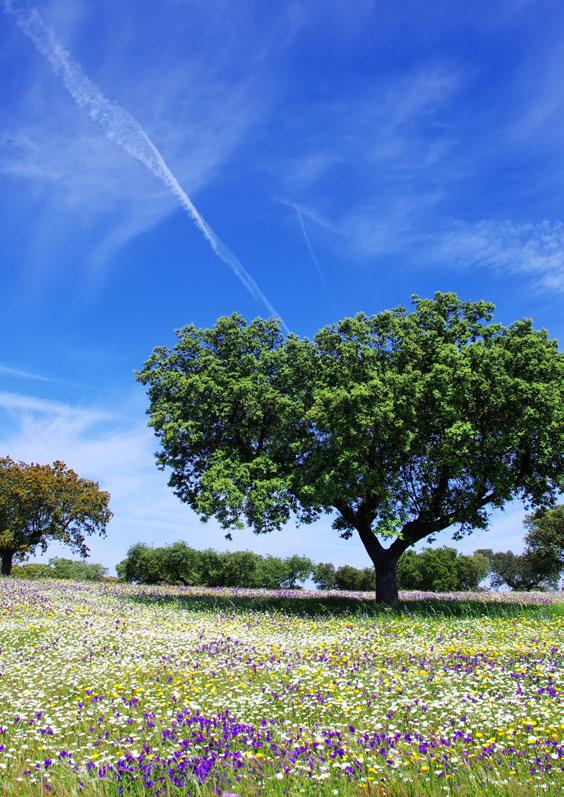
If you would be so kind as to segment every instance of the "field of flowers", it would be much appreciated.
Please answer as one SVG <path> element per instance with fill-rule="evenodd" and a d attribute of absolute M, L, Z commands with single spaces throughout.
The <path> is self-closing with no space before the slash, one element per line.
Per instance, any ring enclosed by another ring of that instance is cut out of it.
<path fill-rule="evenodd" d="M 324 608 L 318 594 L 275 595 L 246 591 L 214 591 L 46 581 L 28 582 L 0 578 L 0 781 L 2 794 L 82 794 L 323 795 L 504 795 L 557 794 L 561 784 L 563 751 L 559 685 L 563 623 L 559 605 L 546 596 L 506 596 L 500 611 L 499 596 L 477 595 L 486 603 L 465 613 L 411 609 L 401 614 L 371 610 L 365 596 L 357 596 L 358 610 Z M 313 601 L 314 612 L 285 611 L 283 601 Z"/>

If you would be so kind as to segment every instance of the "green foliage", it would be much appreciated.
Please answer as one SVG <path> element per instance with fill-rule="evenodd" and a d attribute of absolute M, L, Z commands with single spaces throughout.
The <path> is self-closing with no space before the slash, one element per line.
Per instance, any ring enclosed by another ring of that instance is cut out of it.
<path fill-rule="evenodd" d="M 52 577 L 50 573 L 48 564 L 42 563 L 29 563 L 22 565 L 14 565 L 11 570 L 11 575 L 15 578 L 29 580 L 34 580 Z"/>
<path fill-rule="evenodd" d="M 163 568 L 161 553 L 161 549 L 156 549 L 142 543 L 138 543 L 129 548 L 126 558 L 116 566 L 116 571 L 119 579 L 125 581 L 137 583 L 150 584 L 160 583 L 162 578 Z M 176 580 L 180 580 L 179 576 L 176 573 Z"/>
<path fill-rule="evenodd" d="M 561 504 L 550 510 L 539 510 L 527 516 L 524 523 L 527 532 L 525 536 L 525 552 L 535 570 L 546 582 L 553 583 L 557 582 L 561 572 L 564 568 L 564 505 Z"/>
<path fill-rule="evenodd" d="M 312 575 L 314 567 L 313 563 L 306 557 L 295 555 L 282 560 L 283 561 L 286 572 L 280 586 L 289 589 L 294 589 L 307 580 Z"/>
<path fill-rule="evenodd" d="M 65 579 L 77 581 L 104 581 L 107 575 L 107 569 L 100 564 L 87 562 L 83 560 L 72 560 L 58 557 L 49 559 L 48 564 L 32 563 L 21 565 L 15 565 L 12 569 L 12 577 L 34 580 L 42 578 Z"/>
<path fill-rule="evenodd" d="M 337 568 L 331 563 L 313 564 L 308 558 L 294 555 L 285 559 L 271 556 L 264 557 L 248 551 L 218 552 L 210 549 L 196 550 L 180 541 L 172 545 L 161 547 L 150 547 L 143 544 L 134 545 L 129 549 L 126 559 L 116 567 L 121 580 L 150 584 L 163 583 L 218 587 L 249 587 L 271 589 L 296 589 L 310 577 L 320 590 L 336 589 L 348 591 L 375 591 L 375 574 L 373 568 L 356 568 L 345 564 Z M 453 548 L 427 548 L 421 552 L 407 551 L 399 562 L 398 575 L 400 588 L 442 592 L 466 590 L 474 590 L 490 571 L 490 560 L 480 552 L 470 556 L 460 554 Z"/>
<path fill-rule="evenodd" d="M 536 570 L 533 562 L 525 554 L 517 555 L 511 551 L 501 552 L 493 552 L 489 551 L 491 568 L 491 585 L 495 588 L 506 586 L 513 590 L 526 591 L 537 588 L 542 589 L 544 585 L 544 579 Z"/>
<path fill-rule="evenodd" d="M 401 558 L 398 565 L 398 582 L 401 589 L 439 592 L 475 590 L 489 572 L 489 561 L 487 557 L 479 553 L 469 556 L 458 553 L 454 548 L 444 546 L 436 548 L 427 548 L 420 552 L 409 550 Z"/>
<path fill-rule="evenodd" d="M 374 591 L 375 587 L 375 576 L 374 569 L 370 567 L 360 569 L 347 565 L 338 568 L 335 573 L 335 588 L 342 590 L 361 591 Z"/>
<path fill-rule="evenodd" d="M 2 574 L 9 575 L 14 557 L 21 560 L 32 554 L 38 549 L 44 552 L 52 539 L 64 543 L 82 556 L 88 556 L 86 537 L 95 533 L 102 535 L 112 515 L 109 509 L 109 493 L 100 490 L 97 483 L 80 477 L 63 463 L 57 460 L 51 465 L 28 464 L 0 457 L 0 556 L 2 560 Z"/>
<path fill-rule="evenodd" d="M 312 578 L 317 588 L 321 590 L 329 590 L 334 589 L 335 585 L 336 572 L 333 564 L 329 563 L 321 563 L 315 566 Z"/>
<path fill-rule="evenodd" d="M 504 552 L 494 552 L 488 549 L 479 552 L 489 559 L 491 571 L 491 583 L 494 588 L 507 586 L 515 590 L 525 591 L 535 589 L 556 589 L 561 572 L 564 566 L 564 505 L 560 505 L 550 510 L 538 510 L 525 518 L 524 524 L 527 531 L 525 538 L 525 549 L 522 555 L 517 555 L 510 551 Z"/>
<path fill-rule="evenodd" d="M 219 576 L 215 580 L 217 586 L 229 586 L 233 587 L 244 586 L 255 586 L 259 579 L 259 567 L 260 557 L 254 553 L 249 551 L 236 551 L 225 554 L 218 554 L 218 570 Z"/>
<path fill-rule="evenodd" d="M 490 562 L 488 558 L 476 551 L 471 556 L 459 555 L 457 559 L 457 571 L 459 582 L 458 590 L 473 590 L 478 588 L 479 584 L 486 579 L 490 571 Z"/>
<path fill-rule="evenodd" d="M 545 330 L 535 330 L 528 318 L 505 327 L 492 321 L 493 305 L 485 302 L 462 302 L 453 293 L 436 294 L 434 300 L 414 298 L 414 312 L 399 308 L 370 316 L 359 314 L 323 328 L 312 340 L 281 336 L 278 321 L 257 319 L 248 324 L 238 315 L 220 318 L 212 329 L 182 328 L 175 348 L 157 347 L 137 379 L 149 388 L 149 421 L 161 443 L 157 462 L 172 469 L 169 485 L 205 520 L 214 516 L 226 531 L 248 526 L 259 534 L 280 528 L 293 516 L 308 524 L 324 513 L 334 513 L 334 526 L 344 537 L 358 532 L 376 568 L 378 587 L 384 600 L 394 601 L 396 560 L 410 545 L 444 528 L 458 525 L 458 535 L 488 526 L 488 510 L 517 497 L 536 507 L 549 507 L 555 500 L 561 463 L 560 433 L 563 415 L 560 383 L 563 360 Z M 386 550 L 376 534 L 396 538 Z"/>
<path fill-rule="evenodd" d="M 120 580 L 148 584 L 164 583 L 216 587 L 251 587 L 273 589 L 298 589 L 313 573 L 313 563 L 305 557 L 293 556 L 284 559 L 271 556 L 263 557 L 250 551 L 218 552 L 211 549 L 195 550 L 181 541 L 168 546 L 152 547 L 139 543 L 129 549 L 125 560 L 118 564 L 116 569 Z"/>

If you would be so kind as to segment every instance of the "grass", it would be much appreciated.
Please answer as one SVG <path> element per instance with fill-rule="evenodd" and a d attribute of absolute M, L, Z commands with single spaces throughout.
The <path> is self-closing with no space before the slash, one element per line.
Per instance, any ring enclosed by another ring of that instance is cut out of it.
<path fill-rule="evenodd" d="M 512 602 L 491 600 L 485 601 L 475 599 L 446 600 L 442 599 L 402 600 L 397 612 L 372 600 L 332 596 L 320 597 L 280 596 L 276 594 L 258 597 L 234 594 L 230 595 L 191 594 L 181 595 L 176 594 L 166 595 L 141 594 L 130 596 L 131 602 L 149 605 L 169 605 L 188 611 L 281 613 L 293 616 L 311 617 L 322 616 L 329 617 L 360 616 L 384 619 L 390 615 L 410 616 L 422 618 L 445 617 L 462 617 L 479 619 L 485 617 L 529 617 L 562 616 L 564 612 L 564 603 L 559 602 L 540 604 L 526 602 Z"/>

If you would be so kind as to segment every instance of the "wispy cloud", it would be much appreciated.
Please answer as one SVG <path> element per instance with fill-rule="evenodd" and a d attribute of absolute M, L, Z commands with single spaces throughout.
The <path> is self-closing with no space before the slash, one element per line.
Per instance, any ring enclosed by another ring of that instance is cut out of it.
<path fill-rule="evenodd" d="M 192 202 L 165 161 L 160 151 L 141 125 L 121 106 L 105 97 L 98 87 L 85 75 L 81 67 L 62 46 L 35 8 L 28 12 L 21 11 L 11 0 L 4 0 L 5 8 L 40 53 L 45 57 L 76 103 L 99 126 L 106 137 L 129 155 L 140 162 L 160 180 L 171 192 L 202 234 L 218 258 L 228 265 L 252 296 L 264 305 L 270 313 L 279 317 L 278 313 L 239 259 L 223 242 Z M 283 328 L 288 329 L 282 320 Z"/>
<path fill-rule="evenodd" d="M 407 266 L 420 266 L 430 264 L 452 269 L 481 269 L 484 273 L 493 272 L 525 278 L 535 289 L 561 292 L 564 288 L 564 222 L 547 220 L 534 223 L 487 219 L 474 222 L 450 218 L 436 209 L 439 202 L 429 195 L 425 199 L 426 204 L 414 198 L 389 205 L 387 215 L 383 214 L 381 208 L 370 206 L 350 212 L 332 224 L 325 222 L 323 228 L 339 250 L 353 254 L 362 262 L 375 264 L 390 256 L 402 256 Z"/>
<path fill-rule="evenodd" d="M 295 213 L 297 217 L 299 227 L 303 237 L 306 247 L 315 270 L 320 284 L 336 315 L 340 314 L 333 294 L 330 289 L 325 275 L 311 241 L 309 233 L 308 233 L 301 208 L 296 204 L 287 200 L 279 199 L 280 203 L 292 209 Z"/>
<path fill-rule="evenodd" d="M 424 63 L 406 73 L 376 77 L 369 86 L 359 85 L 358 96 L 348 97 L 346 104 L 339 100 L 319 101 L 310 113 L 321 121 L 314 132 L 304 138 L 310 147 L 284 162 L 281 177 L 284 185 L 303 190 L 315 185 L 344 168 L 356 175 L 359 199 L 367 191 L 377 196 L 391 189 L 390 178 L 394 177 L 394 187 L 403 191 L 407 177 L 411 181 L 419 179 L 432 171 L 435 182 L 443 172 L 446 151 L 456 143 L 454 127 L 445 123 L 443 118 L 452 101 L 463 91 L 467 77 L 453 64 Z M 289 123 L 299 127 L 300 119 Z"/>
<path fill-rule="evenodd" d="M 101 410 L 94 410 L 71 405 L 66 403 L 37 397 L 19 393 L 0 391 L 0 408 L 19 413 L 29 413 L 34 415 L 45 416 L 58 419 L 62 418 L 72 422 L 74 426 L 88 426 L 94 423 L 107 420 L 113 417 L 111 413 Z"/>
<path fill-rule="evenodd" d="M 529 147 L 532 137 L 550 138 L 550 131 L 540 130 L 542 119 L 561 124 L 553 117 L 562 105 L 553 84 L 536 101 L 527 103 L 533 87 L 512 86 L 514 116 L 500 120 L 495 107 L 480 110 L 475 118 L 469 118 L 463 103 L 480 73 L 451 63 L 421 63 L 410 71 L 375 79 L 370 94 L 343 107 L 327 105 L 315 109 L 321 118 L 330 118 L 332 123 L 321 125 L 310 150 L 285 164 L 280 179 L 286 193 L 295 196 L 303 215 L 316 220 L 328 244 L 343 258 L 378 267 L 391 256 L 403 259 L 406 268 L 437 265 L 448 268 L 475 267 L 521 277 L 540 290 L 561 290 L 564 285 L 564 228 L 561 216 L 535 212 L 535 219 L 523 219 L 522 206 L 517 216 L 503 178 L 488 174 L 496 160 L 504 171 L 514 167 L 510 154 L 517 160 L 525 141 Z M 355 194 L 334 191 L 334 186 L 349 181 L 355 185 Z M 497 133 L 483 142 L 480 125 L 493 126 Z M 530 200 L 531 184 L 519 188 Z M 472 217 L 467 209 L 470 196 Z M 481 187 L 488 178 L 487 191 Z M 563 165 L 555 174 L 564 173 Z M 507 204 L 507 215 L 501 210 Z"/>
<path fill-rule="evenodd" d="M 503 221 L 484 220 L 474 223 L 454 221 L 451 228 L 430 236 L 428 255 L 448 265 L 477 266 L 507 273 L 520 274 L 530 278 L 539 287 L 554 291 L 564 291 L 564 223 L 557 221 L 545 221 L 534 224 Z"/>
<path fill-rule="evenodd" d="M 26 379 L 44 382 L 49 382 L 54 380 L 50 377 L 23 369 L 2 365 L 0 363 L 0 374 L 11 377 Z"/>
<path fill-rule="evenodd" d="M 451 184 L 459 179 L 468 166 L 462 166 L 454 154 L 458 145 L 455 127 L 444 122 L 444 116 L 453 101 L 463 90 L 467 77 L 451 64 L 424 63 L 407 72 L 375 79 L 369 89 L 345 104 L 325 103 L 314 109 L 319 118 L 331 120 L 330 124 L 321 124 L 312 139 L 311 150 L 285 163 L 280 179 L 286 196 L 292 195 L 304 216 L 313 220 L 326 231 L 328 239 L 342 256 L 361 258 L 383 255 L 400 250 L 425 227 L 426 220 L 439 208 Z M 354 186 L 354 192 L 337 190 L 342 184 Z"/>
<path fill-rule="evenodd" d="M 283 533 L 257 536 L 247 530 L 234 534 L 234 541 L 228 544 L 219 525 L 212 521 L 204 527 L 195 514 L 179 501 L 166 485 L 167 475 L 156 469 L 152 453 L 156 444 L 135 399 L 122 413 L 126 420 L 101 408 L 45 401 L 27 394 L 0 394 L 0 455 L 9 455 L 18 461 L 47 463 L 60 458 L 82 475 L 95 480 L 111 493 L 111 506 L 114 516 L 109 527 L 107 540 L 91 539 L 89 543 L 94 560 L 111 567 L 123 558 L 128 547 L 138 541 L 154 544 L 165 544 L 181 538 L 196 547 L 232 550 L 245 548 L 264 553 L 287 555 L 297 552 L 307 554 L 318 560 L 330 558 L 334 561 L 364 561 L 361 543 L 343 544 L 327 522 L 318 523 L 305 534 L 290 525 Z M 50 546 L 47 556 L 69 554 L 64 547 Z M 9 425 L 2 424 L 2 407 L 9 411 Z"/>
<path fill-rule="evenodd" d="M 89 293 L 106 277 L 112 258 L 124 244 L 159 223 L 178 206 L 170 192 L 135 161 L 124 159 L 112 143 L 96 133 L 87 117 L 77 113 L 44 64 L 18 49 L 14 36 L 19 33 L 15 25 L 12 38 L 6 25 L 7 41 L 0 58 L 5 69 L 12 70 L 14 57 L 19 62 L 18 90 L 3 108 L 3 122 L 0 137 L 0 174 L 9 182 L 14 198 L 11 207 L 32 225 L 33 235 L 27 237 L 28 251 L 20 253 L 20 261 L 30 265 L 25 291 L 38 293 L 52 272 L 53 264 L 72 253 L 83 265 L 77 280 L 77 293 L 86 287 Z M 103 85 L 110 86 L 114 97 L 122 98 L 154 136 L 173 165 L 180 182 L 195 192 L 212 182 L 259 114 L 264 97 L 255 88 L 260 75 L 251 69 L 255 48 L 247 46 L 244 59 L 226 75 L 224 69 L 244 43 L 236 24 L 228 28 L 220 8 L 204 9 L 196 5 L 184 14 L 174 3 L 161 7 L 156 18 L 151 10 L 151 44 L 155 49 L 153 58 L 135 51 L 140 37 L 135 18 L 119 6 L 111 9 L 113 24 L 98 33 L 100 41 L 96 48 L 95 73 Z M 83 47 L 84 30 L 96 23 L 93 7 L 83 3 L 57 2 L 45 2 L 40 10 L 68 47 Z M 201 27 L 201 35 L 194 40 L 192 26 Z M 214 60 L 209 60 L 209 46 L 215 47 Z M 186 36 L 191 35 L 192 47 L 185 48 Z M 16 10 L 20 6 L 10 2 L 6 5 Z"/>

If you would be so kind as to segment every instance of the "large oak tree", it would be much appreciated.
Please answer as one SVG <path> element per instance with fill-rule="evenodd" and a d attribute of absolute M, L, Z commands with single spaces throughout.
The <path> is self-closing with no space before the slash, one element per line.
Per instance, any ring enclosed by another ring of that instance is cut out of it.
<path fill-rule="evenodd" d="M 24 559 L 38 549 L 44 552 L 51 540 L 69 545 L 71 549 L 83 556 L 88 554 L 86 537 L 95 533 L 103 534 L 112 514 L 109 509 L 109 493 L 101 490 L 96 482 L 80 477 L 62 462 L 56 461 L 51 465 L 29 464 L 14 461 L 8 457 L 0 458 L 0 554 L 2 575 L 10 575 L 13 559 Z"/>
<path fill-rule="evenodd" d="M 493 304 L 461 301 L 453 293 L 438 294 L 432 299 L 413 298 L 413 312 L 400 307 L 371 316 L 360 314 L 325 327 L 312 340 L 282 335 L 276 319 L 246 321 L 237 315 L 220 318 L 212 329 L 182 328 L 175 348 L 157 347 L 137 378 L 149 388 L 149 421 L 160 441 L 157 463 L 172 469 L 169 484 L 204 520 L 214 516 L 227 531 L 248 525 L 258 534 L 280 528 L 292 517 L 309 524 L 323 513 L 334 513 L 334 526 L 344 538 L 358 533 L 376 570 L 376 600 L 397 604 L 397 562 L 402 553 L 416 542 L 454 525 L 456 537 L 488 525 L 488 511 L 518 497 L 531 507 L 548 507 L 555 502 L 561 463 L 562 400 L 560 389 L 562 362 L 555 343 L 527 318 L 507 326 L 493 322 Z"/>

